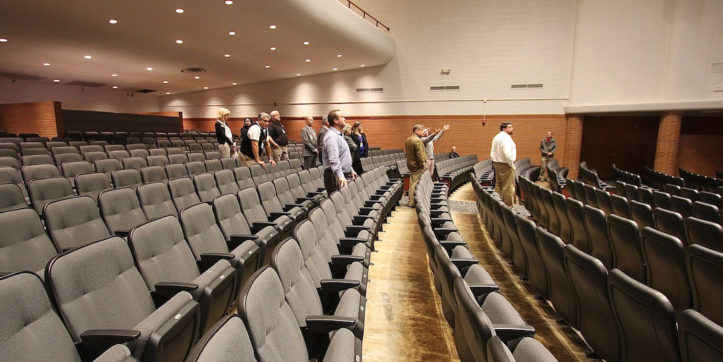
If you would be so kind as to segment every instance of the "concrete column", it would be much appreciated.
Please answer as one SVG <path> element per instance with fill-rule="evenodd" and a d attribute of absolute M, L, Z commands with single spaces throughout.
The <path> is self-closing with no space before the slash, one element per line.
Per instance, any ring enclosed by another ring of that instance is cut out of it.
<path fill-rule="evenodd" d="M 656 149 L 654 168 L 657 171 L 672 175 L 677 175 L 678 155 L 682 116 L 682 112 L 667 112 L 662 114 L 659 126 Z"/>
<path fill-rule="evenodd" d="M 565 144 L 564 166 L 569 168 L 568 178 L 573 179 L 577 179 L 578 177 L 583 130 L 583 116 L 578 114 L 566 114 L 567 122 Z"/>

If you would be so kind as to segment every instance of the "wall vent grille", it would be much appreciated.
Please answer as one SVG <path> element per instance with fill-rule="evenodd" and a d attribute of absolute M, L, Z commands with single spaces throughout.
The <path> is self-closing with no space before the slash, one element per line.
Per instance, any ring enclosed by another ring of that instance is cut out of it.
<path fill-rule="evenodd" d="M 455 90 L 459 90 L 461 86 L 457 85 L 452 85 L 454 86 L 430 86 L 430 91 L 440 91 Z"/>
<path fill-rule="evenodd" d="M 372 92 L 379 93 L 384 91 L 384 89 L 382 88 L 356 88 L 356 92 Z"/>
<path fill-rule="evenodd" d="M 513 84 L 511 85 L 511 89 L 520 89 L 539 88 L 543 88 L 543 84 L 541 83 L 536 83 L 534 84 Z"/>

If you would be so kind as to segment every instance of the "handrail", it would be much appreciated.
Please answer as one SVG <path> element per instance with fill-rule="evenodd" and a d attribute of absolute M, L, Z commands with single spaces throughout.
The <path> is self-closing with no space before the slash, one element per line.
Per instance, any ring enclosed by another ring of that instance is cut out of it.
<path fill-rule="evenodd" d="M 345 3 L 349 9 L 352 9 L 352 5 L 353 6 L 358 10 L 360 11 L 363 18 L 371 23 L 375 24 L 375 25 L 378 29 L 381 25 L 381 27 L 388 32 L 390 31 L 390 27 L 389 27 L 382 23 L 377 19 L 360 7 L 354 3 L 350 0 L 339 0 L 340 2 Z M 366 19 L 369 18 L 371 19 Z"/>

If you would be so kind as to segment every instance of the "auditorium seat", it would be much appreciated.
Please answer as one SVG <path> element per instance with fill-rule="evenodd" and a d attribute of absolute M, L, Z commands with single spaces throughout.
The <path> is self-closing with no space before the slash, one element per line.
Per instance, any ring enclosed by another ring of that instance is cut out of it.
<path fill-rule="evenodd" d="M 586 205 L 583 208 L 583 214 L 585 222 L 585 228 L 587 232 L 590 243 L 588 250 L 577 247 L 581 250 L 600 260 L 607 269 L 612 269 L 614 264 L 614 258 L 608 228 L 608 223 L 604 213 L 602 210 Z"/>
<path fill-rule="evenodd" d="M 171 194 L 172 200 L 177 210 L 180 212 L 187 208 L 195 205 L 201 203 L 198 195 L 195 190 L 193 182 L 189 177 L 182 177 L 181 178 L 171 179 L 168 184 L 169 189 Z"/>
<path fill-rule="evenodd" d="M 0 167 L 8 167 L 13 168 L 17 170 L 21 170 L 21 165 L 19 161 L 19 160 L 13 157 L 0 157 Z"/>
<path fill-rule="evenodd" d="M 108 145 L 104 146 L 106 154 L 107 153 L 117 151 L 125 151 L 127 150 L 126 146 L 122 145 L 118 145 L 114 144 L 115 145 Z"/>
<path fill-rule="evenodd" d="M 83 159 L 81 155 L 77 153 L 61 153 L 59 154 L 55 154 L 54 157 L 55 163 L 59 168 L 62 164 L 66 163 L 83 161 Z"/>
<path fill-rule="evenodd" d="M 156 182 L 160 182 L 166 184 L 168 183 L 168 177 L 166 173 L 164 168 L 160 166 L 151 166 L 140 169 L 141 176 L 144 184 L 147 184 Z"/>
<path fill-rule="evenodd" d="M 41 156 L 45 156 L 50 157 L 51 155 L 49 151 L 47 149 L 39 147 L 35 148 L 25 148 L 21 147 L 21 153 L 24 157 Z"/>
<path fill-rule="evenodd" d="M 248 167 L 251 173 L 251 177 L 256 185 L 269 181 L 266 169 L 260 165 L 255 163 Z M 270 168 L 270 165 L 265 166 Z"/>
<path fill-rule="evenodd" d="M 236 159 L 232 158 L 221 158 L 220 161 L 224 170 L 232 170 L 237 167 L 237 164 Z"/>
<path fill-rule="evenodd" d="M 287 177 L 279 177 L 273 181 L 274 186 L 278 197 L 280 202 L 284 205 L 288 205 L 300 207 L 307 212 L 315 205 L 311 200 L 301 200 L 297 199 L 290 189 Z"/>
<path fill-rule="evenodd" d="M 699 195 L 699 201 L 713 205 L 719 208 L 719 209 L 723 208 L 723 197 L 719 194 L 711 192 L 701 191 Z"/>
<path fill-rule="evenodd" d="M 241 286 L 259 266 L 260 255 L 259 248 L 249 235 L 232 238 L 231 243 L 227 242 L 216 221 L 212 208 L 207 204 L 202 203 L 183 210 L 180 217 L 184 234 L 202 271 L 216 263 L 220 259 L 227 259 L 236 270 L 236 281 L 234 297 L 236 296 Z"/>
<path fill-rule="evenodd" d="M 207 171 L 203 162 L 201 161 L 190 161 L 185 164 L 188 174 L 189 177 L 193 178 L 198 175 L 204 174 Z"/>
<path fill-rule="evenodd" d="M 185 360 L 191 362 L 229 361 L 252 362 L 258 361 L 256 359 L 251 341 L 243 321 L 239 315 L 234 314 L 225 316 L 221 319 L 209 329 L 195 345 Z"/>
<path fill-rule="evenodd" d="M 23 166 L 21 171 L 25 182 L 28 183 L 32 180 L 48 178 L 61 176 L 60 169 L 54 165 L 48 164 L 41 164 L 37 165 Z"/>
<path fill-rule="evenodd" d="M 630 210 L 629 201 L 625 197 L 618 195 L 611 195 L 611 205 L 613 214 L 626 218 L 631 218 L 631 214 Z"/>
<path fill-rule="evenodd" d="M 583 210 L 584 205 L 579 201 L 572 198 L 564 198 L 565 209 L 569 223 L 570 229 L 568 239 L 562 239 L 567 243 L 572 243 L 582 250 L 589 251 L 590 249 L 590 243 L 587 232 L 585 228 L 585 224 Z M 558 207 L 562 208 L 562 204 Z"/>
<path fill-rule="evenodd" d="M 690 286 L 685 268 L 684 245 L 679 239 L 671 235 L 661 232 L 650 227 L 641 229 L 641 245 L 646 268 L 647 285 L 664 294 L 672 304 L 677 312 L 691 307 L 691 295 Z"/>
<path fill-rule="evenodd" d="M 641 248 L 640 233 L 639 229 L 635 222 L 629 219 L 622 218 L 616 215 L 610 215 L 608 218 L 608 230 L 610 238 L 610 243 L 613 254 L 613 265 L 631 277 L 643 283 L 646 282 L 646 271 Z"/>
<path fill-rule="evenodd" d="M 54 201 L 47 204 L 44 209 L 44 217 L 46 221 L 46 226 L 50 235 L 58 250 L 64 251 L 86 245 L 111 236 L 109 231 L 101 217 L 98 207 L 93 199 L 88 196 L 79 196 L 75 197 Z"/>
<path fill-rule="evenodd" d="M 678 238 L 686 245 L 689 244 L 685 230 L 684 218 L 679 213 L 661 208 L 657 208 L 654 210 L 655 228 L 660 231 Z"/>
<path fill-rule="evenodd" d="M 694 244 L 687 247 L 686 252 L 686 262 L 688 274 L 692 290 L 693 300 L 693 309 L 699 312 L 719 325 L 723 325 L 723 310 L 720 303 L 723 299 L 723 272 L 723 253 L 708 249 L 702 246 Z"/>
<path fill-rule="evenodd" d="M 538 242 L 538 251 L 547 271 L 549 294 L 549 299 L 552 303 L 557 313 L 572 326 L 577 326 L 577 308 L 571 287 L 564 268 L 564 244 L 560 238 L 549 232 L 543 229 L 538 227 L 535 234 Z"/>
<path fill-rule="evenodd" d="M 180 164 L 182 165 L 188 162 L 188 157 L 184 154 L 180 153 L 178 154 L 174 154 L 170 153 L 170 148 L 168 157 L 170 165 L 171 164 Z"/>
<path fill-rule="evenodd" d="M 336 218 L 336 214 L 327 215 L 323 208 L 314 208 L 308 213 L 308 218 L 314 226 L 319 243 L 332 270 L 332 274 L 340 274 L 350 262 L 359 261 L 364 267 L 368 269 L 370 256 L 370 249 L 367 245 L 367 240 L 359 239 L 346 238 Z M 335 211 L 335 208 L 331 207 L 330 209 Z"/>
<path fill-rule="evenodd" d="M 613 209 L 612 204 L 611 197 L 609 193 L 603 190 L 599 189 L 595 189 L 596 202 L 599 208 L 607 215 L 613 214 Z"/>
<path fill-rule="evenodd" d="M 145 158 L 139 157 L 128 157 L 130 158 L 125 158 L 121 160 L 123 165 L 123 168 L 127 170 L 129 169 L 140 170 L 140 169 L 148 166 L 146 161 Z"/>
<path fill-rule="evenodd" d="M 141 207 L 149 220 L 157 219 L 168 216 L 178 217 L 178 213 L 175 207 L 166 184 L 161 182 L 157 182 L 155 183 L 145 184 L 138 187 L 137 192 Z"/>
<path fill-rule="evenodd" d="M 273 226 L 281 235 L 282 239 L 291 235 L 293 226 L 292 220 L 287 215 L 276 214 L 272 217 L 266 212 L 261 203 L 259 197 L 255 188 L 249 188 L 239 191 L 238 196 L 242 211 L 248 222 L 254 227 L 257 227 L 253 224 Z"/>
<path fill-rule="evenodd" d="M 103 146 L 95 145 L 82 145 L 77 147 L 80 153 L 84 156 L 88 153 L 94 152 L 100 152 L 104 153 L 106 152 Z"/>
<path fill-rule="evenodd" d="M 44 274 L 43 270 L 48 261 L 57 254 L 55 247 L 46 233 L 41 220 L 36 212 L 27 208 L 0 212 L 0 230 L 4 231 L 0 236 L 0 274 L 11 273 L 25 270 L 34 272 L 43 278 Z"/>
<path fill-rule="evenodd" d="M 317 234 L 320 241 L 324 241 L 325 233 L 336 244 L 340 251 L 344 251 L 344 253 L 363 257 L 368 262 L 373 245 L 373 235 L 367 230 L 355 230 L 351 229 L 347 231 L 340 221 L 338 213 L 333 201 L 325 198 L 319 205 L 326 219 L 324 224 L 318 222 L 314 223 Z M 323 229 L 321 225 L 326 225 Z M 315 219 L 310 221 L 314 222 Z"/>
<path fill-rule="evenodd" d="M 610 301 L 621 338 L 620 361 L 679 361 L 675 316 L 675 310 L 664 294 L 643 284 L 627 275 L 618 269 L 613 269 L 608 276 L 608 286 Z"/>
<path fill-rule="evenodd" d="M 165 170 L 169 180 L 172 180 L 180 178 L 188 178 L 188 172 L 184 164 L 170 164 L 165 166 Z"/>
<path fill-rule="evenodd" d="M 699 198 L 699 191 L 695 189 L 688 187 L 681 187 L 679 196 L 685 198 L 689 199 L 693 202 L 698 200 Z"/>
<path fill-rule="evenodd" d="M 123 170 L 122 164 L 119 160 L 110 158 L 111 159 L 97 159 L 94 161 L 94 165 L 97 172 L 109 174 L 109 175 L 118 170 Z"/>
<path fill-rule="evenodd" d="M 28 206 L 22 191 L 20 187 L 16 184 L 10 183 L 5 184 L 0 184 L 0 211 L 14 210 L 21 208 L 27 208 Z"/>
<path fill-rule="evenodd" d="M 251 175 L 249 167 L 241 166 L 242 167 L 237 167 L 233 169 L 234 176 L 239 189 L 242 190 L 248 188 L 255 188 L 255 185 Z"/>
<path fill-rule="evenodd" d="M 639 202 L 631 199 L 630 203 L 631 219 L 636 222 L 639 228 L 648 227 L 654 227 L 655 223 L 653 215 L 653 211 L 650 205 L 645 203 Z"/>
<path fill-rule="evenodd" d="M 310 356 L 324 362 L 361 360 L 361 341 L 355 338 L 352 332 L 343 328 L 344 323 L 333 324 L 329 323 L 325 325 L 325 318 L 308 328 L 311 335 L 324 335 L 337 329 L 331 338 L 324 355 L 311 353 L 307 350 L 306 343 L 292 311 L 285 299 L 282 285 L 276 272 L 271 267 L 264 267 L 253 275 L 249 283 L 243 290 L 239 298 L 239 306 L 240 314 L 248 328 L 252 343 L 259 359 L 263 361 L 276 361 L 309 360 Z M 313 322 L 309 319 L 307 323 Z"/>
<path fill-rule="evenodd" d="M 155 306 L 148 289 L 135 265 L 128 245 L 123 239 L 112 237 L 78 248 L 54 258 L 46 270 L 46 276 L 53 298 L 59 307 L 60 313 L 74 340 L 81 343 L 83 347 L 91 347 L 90 343 L 101 338 L 111 329 L 116 336 L 113 340 L 126 343 L 134 358 L 157 361 L 182 361 L 196 339 L 198 327 L 198 305 L 187 292 L 179 292 L 163 305 Z"/>
<path fill-rule="evenodd" d="M 300 181 L 301 185 L 308 195 L 315 197 L 315 195 L 320 195 L 321 197 L 328 196 L 326 191 L 324 187 L 313 183 L 309 170 L 302 170 L 297 173 Z"/>
<path fill-rule="evenodd" d="M 206 159 L 203 153 L 197 152 L 192 152 L 187 154 L 189 162 L 199 162 L 203 163 Z"/>
<path fill-rule="evenodd" d="M 693 209 L 692 202 L 690 199 L 678 196 L 671 196 L 671 210 L 680 214 L 684 218 L 691 216 L 693 216 Z"/>
<path fill-rule="evenodd" d="M 634 200 L 639 201 L 638 194 L 638 187 L 634 185 L 630 184 L 626 184 L 626 191 L 625 196 L 629 201 L 633 201 Z"/>
<path fill-rule="evenodd" d="M 148 150 L 144 148 L 138 148 L 136 149 L 129 147 L 134 145 L 128 145 L 128 150 L 131 157 L 132 158 L 138 157 L 141 158 L 146 159 L 150 154 Z"/>
<path fill-rule="evenodd" d="M 658 191 L 654 191 L 653 194 L 653 206 L 656 207 L 667 209 L 671 209 L 670 202 L 671 195 L 665 192 Z"/>
<path fill-rule="evenodd" d="M 558 214 L 553 203 L 553 191 L 546 189 L 540 189 L 540 192 L 542 199 L 543 206 L 546 211 L 548 224 L 545 227 L 551 232 L 556 235 L 560 235 L 560 219 Z"/>
<path fill-rule="evenodd" d="M 692 217 L 688 217 L 685 221 L 687 239 L 689 244 L 698 244 L 716 251 L 723 252 L 723 227 L 719 224 L 712 223 L 707 221 Z"/>
<path fill-rule="evenodd" d="M 111 159 L 115 159 L 121 161 L 126 158 L 130 158 L 130 155 L 128 151 L 124 150 L 116 150 L 114 151 L 107 151 L 108 157 Z"/>
<path fill-rule="evenodd" d="M 204 162 L 207 172 L 214 172 L 223 170 L 223 166 L 220 160 L 215 158 L 213 159 L 208 159 Z"/>
<path fill-rule="evenodd" d="M 716 206 L 698 201 L 693 202 L 693 216 L 697 218 L 719 224 L 721 224 L 721 214 L 719 208 Z"/>
<path fill-rule="evenodd" d="M 608 290 L 608 272 L 601 261 L 581 251 L 572 245 L 566 245 L 564 252 L 564 266 L 571 284 L 579 316 L 576 328 L 581 332 L 589 346 L 601 357 L 609 361 L 619 361 L 620 338 L 610 302 Z"/>
<path fill-rule="evenodd" d="M 101 160 L 108 159 L 108 157 L 106 153 L 101 151 L 102 152 L 87 152 L 83 154 L 83 159 L 93 164 L 95 164 L 96 159 L 97 160 Z"/>
<path fill-rule="evenodd" d="M 693 309 L 688 309 L 679 314 L 677 318 L 678 326 L 678 339 L 681 357 L 683 362 L 714 361 L 720 361 L 723 357 L 723 326 L 712 321 Z"/>
<path fill-rule="evenodd" d="M 520 241 L 525 253 L 527 262 L 527 277 L 531 285 L 537 292 L 541 296 L 545 298 L 549 298 L 548 279 L 544 264 L 539 252 L 535 232 L 535 224 L 531 221 L 516 214 L 516 227 Z"/>
<path fill-rule="evenodd" d="M 234 195 L 238 194 L 239 189 L 232 171 L 229 169 L 225 169 L 223 170 L 214 172 L 213 174 L 217 185 L 221 195 L 231 194 Z"/>
<path fill-rule="evenodd" d="M 43 216 L 45 211 L 44 209 L 47 204 L 53 201 L 75 196 L 71 183 L 66 177 L 53 177 L 43 179 L 31 180 L 28 184 L 29 197 L 32 205 L 35 210 L 39 215 Z"/>
<path fill-rule="evenodd" d="M 638 190 L 638 201 L 652 206 L 654 205 L 654 199 L 653 192 L 650 188 L 644 187 L 640 187 Z"/>
<path fill-rule="evenodd" d="M 131 169 L 125 170 L 121 170 L 113 171 L 111 175 L 112 180 L 115 188 L 127 187 L 134 188 L 134 189 L 143 184 L 140 172 L 135 169 Z"/>
<path fill-rule="evenodd" d="M 201 272 L 198 267 L 177 218 L 173 216 L 167 216 L 146 223 L 135 228 L 130 233 L 129 242 L 135 262 L 156 304 L 164 303 L 180 291 L 187 291 L 199 304 L 200 324 L 200 336 L 225 314 L 231 302 L 235 299 L 236 271 L 229 262 L 222 257 L 211 263 Z"/>
<path fill-rule="evenodd" d="M 217 197 L 221 195 L 213 176 L 211 173 L 203 173 L 193 176 L 193 181 L 198 195 L 201 202 L 210 203 Z"/>
<path fill-rule="evenodd" d="M 82 361 L 81 357 L 69 332 L 52 305 L 43 283 L 37 276 L 27 272 L 8 275 L 0 278 L 0 319 L 4 320 L 0 328 L 0 360 L 7 361 Z M 89 360 L 103 353 L 94 360 L 100 362 L 123 361 L 134 361 L 130 356 L 130 352 L 126 346 L 120 344 L 99 346 L 96 354 L 84 357 Z M 84 346 L 90 351 L 91 345 Z"/>
<path fill-rule="evenodd" d="M 257 188 L 260 202 L 269 218 L 277 220 L 283 219 L 284 216 L 287 217 L 292 224 L 292 227 L 301 219 L 304 214 L 303 208 L 291 205 L 289 207 L 285 207 L 280 201 L 276 194 L 275 186 L 270 182 L 266 182 L 258 185 Z"/>
<path fill-rule="evenodd" d="M 524 337 L 519 340 L 511 341 L 506 344 L 501 340 L 499 336 L 493 336 L 487 342 L 487 361 L 490 362 L 545 362 L 552 362 L 557 360 L 544 345 L 535 339 L 528 337 Z"/>
<path fill-rule="evenodd" d="M 75 177 L 78 175 L 93 173 L 94 169 L 93 165 L 86 161 L 78 161 L 76 162 L 69 162 L 62 164 L 61 168 L 63 176 L 64 176 L 70 180 L 72 185 L 75 187 Z"/>
<path fill-rule="evenodd" d="M 127 237 L 129 232 L 135 227 L 149 221 L 142 209 L 136 193 L 131 188 L 121 188 L 113 190 L 102 192 L 98 197 L 99 208 L 104 221 L 111 234 L 123 237 Z"/>

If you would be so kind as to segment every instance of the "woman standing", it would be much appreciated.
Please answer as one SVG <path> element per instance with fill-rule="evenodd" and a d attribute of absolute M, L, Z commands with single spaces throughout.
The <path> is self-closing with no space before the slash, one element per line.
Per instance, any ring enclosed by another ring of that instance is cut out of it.
<path fill-rule="evenodd" d="M 358 145 L 352 133 L 352 128 L 347 124 L 343 129 L 344 138 L 347 143 L 349 147 L 350 153 L 352 157 L 352 167 L 357 174 L 361 175 L 362 171 Z"/>
<path fill-rule="evenodd" d="M 368 145 L 367 139 L 362 126 L 361 122 L 358 121 L 353 124 L 352 131 L 353 136 L 352 137 L 355 143 L 357 144 L 359 152 L 359 157 L 367 157 L 368 151 L 369 146 Z"/>
<path fill-rule="evenodd" d="M 220 108 L 217 113 L 217 119 L 215 123 L 215 133 L 219 144 L 218 148 L 221 156 L 223 158 L 237 157 L 232 131 L 226 122 L 228 121 L 231 112 L 225 108 Z"/>

